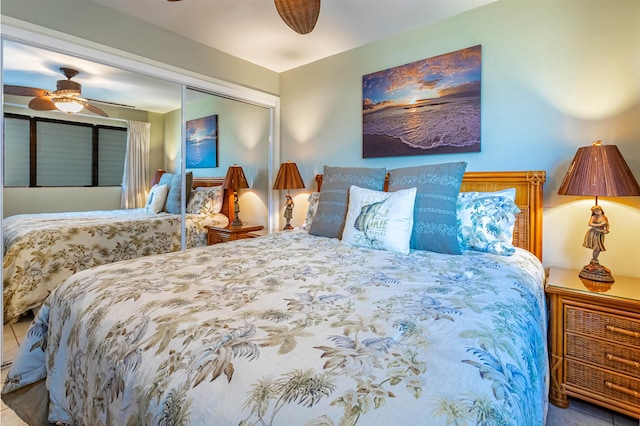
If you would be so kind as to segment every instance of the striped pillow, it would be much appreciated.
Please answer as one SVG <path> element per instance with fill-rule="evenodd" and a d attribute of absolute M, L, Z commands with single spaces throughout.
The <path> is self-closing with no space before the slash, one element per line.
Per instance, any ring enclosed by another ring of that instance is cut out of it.
<path fill-rule="evenodd" d="M 342 234 L 345 223 L 348 207 L 349 188 L 353 185 L 363 188 L 381 191 L 384 187 L 386 168 L 329 167 L 324 165 L 323 181 L 319 197 L 318 208 L 308 234 L 333 238 L 342 238 Z"/>
<path fill-rule="evenodd" d="M 417 191 L 414 209 L 414 222 L 410 245 L 412 249 L 425 250 L 450 254 L 461 254 L 458 239 L 458 227 L 456 209 L 458 195 L 467 163 L 463 162 L 447 163 L 401 168 L 389 171 L 389 183 L 388 192 L 415 187 Z"/>

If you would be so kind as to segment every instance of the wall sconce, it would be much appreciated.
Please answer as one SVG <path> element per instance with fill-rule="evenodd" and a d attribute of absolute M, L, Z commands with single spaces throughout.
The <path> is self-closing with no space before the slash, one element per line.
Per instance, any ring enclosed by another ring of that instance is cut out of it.
<path fill-rule="evenodd" d="M 293 229 L 290 223 L 293 213 L 294 204 L 291 196 L 288 190 L 295 189 L 303 189 L 305 186 L 296 164 L 288 160 L 286 163 L 282 163 L 278 172 L 273 188 L 275 190 L 281 190 L 286 189 L 287 193 L 285 197 L 285 209 L 284 216 L 286 220 L 286 223 L 283 230 L 289 230 Z"/>
<path fill-rule="evenodd" d="M 599 140 L 594 142 L 591 146 L 579 148 L 558 191 L 558 195 L 595 196 L 595 205 L 591 209 L 591 216 L 589 222 L 589 229 L 584 237 L 583 246 L 593 250 L 592 258 L 589 264 L 583 267 L 579 274 L 580 278 L 601 282 L 608 282 L 613 283 L 614 279 L 610 270 L 599 263 L 598 256 L 601 251 L 605 251 L 604 244 L 604 237 L 609 231 L 609 222 L 598 202 L 598 196 L 618 197 L 623 196 L 640 196 L 640 188 L 632 173 L 617 147 L 613 145 L 604 145 Z"/>
<path fill-rule="evenodd" d="M 239 207 L 237 190 L 245 188 L 249 188 L 249 186 L 241 166 L 235 164 L 229 167 L 222 185 L 225 189 L 234 189 L 234 219 L 230 226 L 237 227 L 243 226 L 239 216 L 240 211 Z"/>

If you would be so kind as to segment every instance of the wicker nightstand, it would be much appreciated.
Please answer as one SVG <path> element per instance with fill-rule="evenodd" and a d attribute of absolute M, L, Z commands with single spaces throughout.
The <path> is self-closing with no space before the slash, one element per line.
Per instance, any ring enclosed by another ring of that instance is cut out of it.
<path fill-rule="evenodd" d="M 256 226 L 246 226 L 232 227 L 234 226 L 222 227 L 206 226 L 208 233 L 207 240 L 209 245 L 255 237 L 256 235 L 251 233 L 264 229 L 262 225 Z"/>
<path fill-rule="evenodd" d="M 551 378 L 550 401 L 560 407 L 568 407 L 568 396 L 579 398 L 640 419 L 640 279 L 615 275 L 615 283 L 611 284 L 583 281 L 576 270 L 551 267 L 546 286 L 550 307 L 550 344 Z"/>

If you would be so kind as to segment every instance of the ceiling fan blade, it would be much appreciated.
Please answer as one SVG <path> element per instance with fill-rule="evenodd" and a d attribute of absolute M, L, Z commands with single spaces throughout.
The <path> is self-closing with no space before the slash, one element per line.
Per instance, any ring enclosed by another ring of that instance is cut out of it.
<path fill-rule="evenodd" d="M 105 117 L 108 117 L 107 113 L 95 106 L 83 101 L 77 101 L 80 102 L 84 107 L 84 108 L 95 114 Z"/>
<path fill-rule="evenodd" d="M 32 87 L 20 86 L 8 85 L 4 85 L 4 93 L 6 94 L 20 96 L 24 96 L 39 97 L 47 95 L 49 93 L 46 90 Z"/>
<path fill-rule="evenodd" d="M 39 111 L 48 111 L 57 109 L 55 105 L 51 100 L 51 98 L 47 96 L 40 96 L 34 98 L 29 102 L 28 107 L 31 109 Z"/>

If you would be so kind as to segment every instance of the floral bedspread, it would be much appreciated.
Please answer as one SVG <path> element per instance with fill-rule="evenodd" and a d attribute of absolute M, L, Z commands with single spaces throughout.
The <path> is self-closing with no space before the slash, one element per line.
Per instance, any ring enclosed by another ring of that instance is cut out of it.
<path fill-rule="evenodd" d="M 455 256 L 416 251 L 406 255 L 341 245 L 338 241 L 295 231 L 110 264 L 76 274 L 48 298 L 30 328 L 4 384 L 3 399 L 7 400 L 13 390 L 46 377 L 50 398 L 50 420 L 75 424 L 130 425 L 418 425 L 540 425 L 545 424 L 548 378 L 542 266 L 534 256 L 519 248 L 511 258 L 471 251 Z"/>
<path fill-rule="evenodd" d="M 23 314 L 31 309 L 39 307 L 52 290 L 61 284 L 74 273 L 94 266 L 143 256 L 181 250 L 180 215 L 146 213 L 144 209 L 124 209 L 117 210 L 63 213 L 16 215 L 3 219 L 3 237 L 4 241 L 3 274 L 4 324 L 15 322 Z M 206 215 L 188 214 L 186 222 L 186 239 L 187 247 L 207 245 L 207 233 L 204 225 L 227 225 L 229 220 L 224 214 Z"/>

